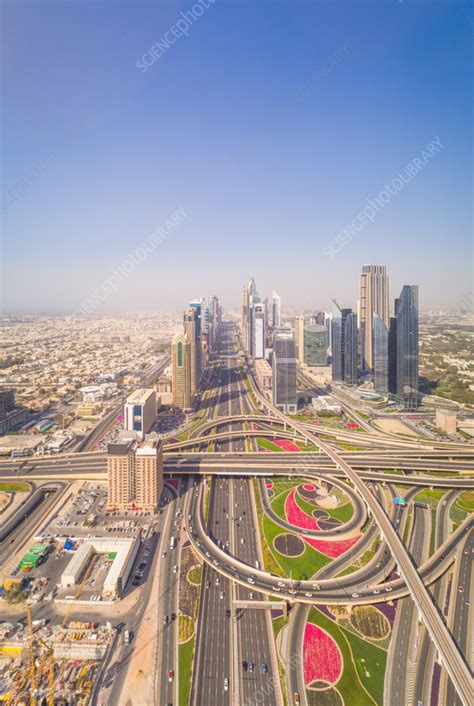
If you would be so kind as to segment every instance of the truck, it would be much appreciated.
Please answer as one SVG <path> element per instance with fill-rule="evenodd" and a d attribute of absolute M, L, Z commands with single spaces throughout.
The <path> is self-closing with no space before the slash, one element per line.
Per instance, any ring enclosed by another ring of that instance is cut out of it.
<path fill-rule="evenodd" d="M 170 549 L 174 549 L 176 545 L 176 539 L 173 535 L 170 540 Z"/>
<path fill-rule="evenodd" d="M 131 639 L 130 632 L 129 630 L 125 630 L 124 635 L 124 641 L 126 645 L 130 644 Z"/>

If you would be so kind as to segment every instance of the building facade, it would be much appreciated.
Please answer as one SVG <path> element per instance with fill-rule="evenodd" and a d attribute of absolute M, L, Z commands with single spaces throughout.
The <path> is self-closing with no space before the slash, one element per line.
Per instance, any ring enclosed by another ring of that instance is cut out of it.
<path fill-rule="evenodd" d="M 281 298 L 277 292 L 273 291 L 272 296 L 272 326 L 274 329 L 281 327 Z"/>
<path fill-rule="evenodd" d="M 308 366 L 325 366 L 327 363 L 327 334 L 325 326 L 316 324 L 314 325 L 308 325 L 304 327 L 304 363 Z"/>
<path fill-rule="evenodd" d="M 273 340 L 272 377 L 272 399 L 275 406 L 282 411 L 288 413 L 295 413 L 297 409 L 297 368 L 295 342 L 294 335 L 291 330 L 282 329 L 278 329 L 274 331 Z"/>
<path fill-rule="evenodd" d="M 136 390 L 127 398 L 124 408 L 124 429 L 128 431 L 135 431 L 141 439 L 151 430 L 156 416 L 156 393 L 154 389 L 141 388 Z"/>
<path fill-rule="evenodd" d="M 344 325 L 344 344 L 343 367 L 343 376 L 344 382 L 348 385 L 357 385 L 358 381 L 358 338 L 357 315 L 351 312 L 346 314 Z"/>
<path fill-rule="evenodd" d="M 186 334 L 183 332 L 175 334 L 172 341 L 172 383 L 173 407 L 182 410 L 187 410 L 191 408 L 192 402 L 191 373 L 191 346 Z"/>
<path fill-rule="evenodd" d="M 108 495 L 107 506 L 111 509 L 127 510 L 131 509 L 156 511 L 163 486 L 163 458 L 162 443 L 156 435 L 151 435 L 139 446 L 135 440 L 127 440 L 108 445 L 107 454 L 108 488 Z"/>
<path fill-rule="evenodd" d="M 404 285 L 397 302 L 397 396 L 406 408 L 416 408 L 418 404 L 419 366 L 419 318 L 418 285 Z"/>
<path fill-rule="evenodd" d="M 373 359 L 374 381 L 374 388 L 377 393 L 387 394 L 389 391 L 389 331 L 384 321 L 376 314 L 373 315 Z"/>
<path fill-rule="evenodd" d="M 304 335 L 305 321 L 304 316 L 295 316 L 295 334 L 296 356 L 299 363 L 304 363 Z"/>
<path fill-rule="evenodd" d="M 373 317 L 376 313 L 384 322 L 387 327 L 389 326 L 389 284 L 385 265 L 363 265 L 360 277 L 359 305 L 358 318 L 361 353 L 361 368 L 365 371 L 373 371 Z"/>

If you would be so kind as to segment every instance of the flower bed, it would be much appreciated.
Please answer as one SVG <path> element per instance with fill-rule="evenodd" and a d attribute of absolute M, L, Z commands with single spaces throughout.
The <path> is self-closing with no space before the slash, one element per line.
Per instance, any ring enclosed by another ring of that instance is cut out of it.
<path fill-rule="evenodd" d="M 316 539 L 309 537 L 302 537 L 305 541 L 318 551 L 332 558 L 336 558 L 338 557 L 350 549 L 359 539 L 360 535 L 349 539 L 333 541 L 329 540 L 328 541 Z"/>
<path fill-rule="evenodd" d="M 307 623 L 305 628 L 303 648 L 304 672 L 305 684 L 309 686 L 316 681 L 322 681 L 328 684 L 332 684 L 336 683 L 342 672 L 342 657 L 336 642 L 330 635 L 313 623 Z"/>
<path fill-rule="evenodd" d="M 312 517 L 303 512 L 296 503 L 295 496 L 296 488 L 293 488 L 288 495 L 285 504 L 285 512 L 287 520 L 293 525 L 301 529 L 305 529 L 318 530 L 319 528 L 317 521 Z"/>
<path fill-rule="evenodd" d="M 274 443 L 281 448 L 286 451 L 291 452 L 299 452 L 300 448 L 294 443 L 289 440 L 285 439 L 283 440 L 274 440 L 273 444 Z"/>

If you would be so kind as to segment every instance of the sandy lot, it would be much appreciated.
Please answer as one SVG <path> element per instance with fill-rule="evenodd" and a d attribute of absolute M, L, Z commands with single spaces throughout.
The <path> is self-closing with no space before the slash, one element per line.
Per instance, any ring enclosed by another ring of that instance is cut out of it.
<path fill-rule="evenodd" d="M 379 418 L 374 421 L 375 425 L 381 429 L 382 431 L 390 433 L 403 434 L 411 436 L 416 437 L 416 435 L 413 430 L 398 419 Z"/>

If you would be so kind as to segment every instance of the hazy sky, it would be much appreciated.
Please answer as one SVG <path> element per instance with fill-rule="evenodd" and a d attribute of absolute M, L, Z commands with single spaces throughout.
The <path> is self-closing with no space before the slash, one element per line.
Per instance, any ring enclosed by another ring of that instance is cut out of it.
<path fill-rule="evenodd" d="M 419 283 L 421 308 L 455 306 L 472 286 L 471 10 L 468 2 L 346 2 L 205 0 L 188 22 L 181 16 L 198 3 L 188 2 L 3 2 L 2 64 L 3 141 L 2 154 L 3 311 L 63 311 L 76 309 L 161 226 L 162 241 L 96 306 L 97 312 L 176 309 L 192 297 L 216 293 L 227 307 L 238 304 L 242 283 L 253 273 L 261 296 L 278 290 L 284 307 L 327 307 L 334 296 L 344 306 L 356 305 L 359 270 L 363 263 L 384 263 L 389 268 L 392 300 L 404 283 Z M 336 253 L 328 256 L 328 247 L 373 199 L 436 139 L 442 145 L 363 227 Z M 186 217 L 169 229 L 169 218 L 179 207 Z M 147 51 L 168 38 L 169 48 Z M 144 71 L 141 61 L 153 64 Z"/>

